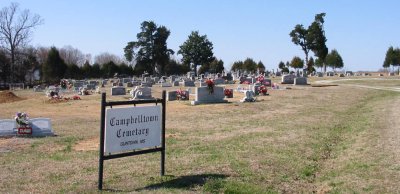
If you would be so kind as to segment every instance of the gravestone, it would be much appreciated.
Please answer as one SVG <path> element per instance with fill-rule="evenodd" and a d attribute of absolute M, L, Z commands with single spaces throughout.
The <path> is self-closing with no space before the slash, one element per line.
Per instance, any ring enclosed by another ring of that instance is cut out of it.
<path fill-rule="evenodd" d="M 165 83 L 161 83 L 161 87 L 172 87 L 172 84 L 167 82 L 163 82 Z"/>
<path fill-rule="evenodd" d="M 177 91 L 167 91 L 166 98 L 167 101 L 172 101 L 177 100 Z"/>
<path fill-rule="evenodd" d="M 142 82 L 141 85 L 143 87 L 152 87 L 153 83 L 152 85 L 152 82 Z"/>
<path fill-rule="evenodd" d="M 125 83 L 123 84 L 130 82 L 132 82 L 132 79 L 130 78 L 122 78 L 122 83 Z"/>
<path fill-rule="evenodd" d="M 113 87 L 111 89 L 111 94 L 112 96 L 119 95 L 126 95 L 126 91 L 125 87 L 117 86 Z"/>
<path fill-rule="evenodd" d="M 179 81 L 173 81 L 172 84 L 174 86 L 179 86 L 179 84 L 180 86 Z"/>
<path fill-rule="evenodd" d="M 88 85 L 84 85 L 83 88 L 85 88 L 89 90 L 95 90 L 96 86 L 97 85 L 89 84 Z"/>
<path fill-rule="evenodd" d="M 341 73 L 337 76 L 340 77 L 344 77 L 346 76 L 342 73 Z"/>
<path fill-rule="evenodd" d="M 85 82 L 75 82 L 73 85 L 73 87 L 77 88 L 82 87 L 83 87 L 84 83 Z"/>
<path fill-rule="evenodd" d="M 130 92 L 130 96 L 131 95 L 133 100 L 144 99 L 153 99 L 151 89 L 150 87 L 135 87 L 135 89 Z"/>
<path fill-rule="evenodd" d="M 275 75 L 277 76 L 281 76 L 282 75 L 281 72 L 277 71 Z"/>
<path fill-rule="evenodd" d="M 254 102 L 257 100 L 254 98 L 255 94 L 253 91 L 247 91 L 243 94 L 245 94 L 245 97 L 241 100 L 239 101 L 242 102 Z"/>
<path fill-rule="evenodd" d="M 261 85 L 262 84 L 257 83 L 252 85 L 251 86 L 251 91 L 253 91 L 254 95 L 259 95 L 259 89 Z"/>
<path fill-rule="evenodd" d="M 144 80 L 144 82 L 148 83 L 151 82 L 152 82 L 152 81 L 151 77 L 145 77 Z"/>
<path fill-rule="evenodd" d="M 16 134 L 16 121 L 13 119 L 6 119 L 4 120 L 0 120 L 0 137 L 11 136 L 15 136 Z"/>
<path fill-rule="evenodd" d="M 183 87 L 195 87 L 194 81 L 190 81 L 186 80 L 187 81 L 182 81 L 181 83 Z"/>
<path fill-rule="evenodd" d="M 296 77 L 294 80 L 293 86 L 294 85 L 307 85 L 307 78 L 305 77 Z"/>
<path fill-rule="evenodd" d="M 318 77 L 323 77 L 323 73 L 321 72 L 317 72 L 316 75 Z"/>
<path fill-rule="evenodd" d="M 128 82 L 124 84 L 126 85 L 124 86 L 129 87 L 133 87 L 133 83 L 132 82 Z"/>
<path fill-rule="evenodd" d="M 199 87 L 207 87 L 207 83 L 203 81 L 200 81 L 199 83 Z"/>
<path fill-rule="evenodd" d="M 395 75 L 394 72 L 390 72 L 389 71 L 388 76 L 394 76 Z"/>
<path fill-rule="evenodd" d="M 98 86 L 96 85 L 98 85 L 98 81 L 94 80 L 92 80 L 87 83 L 90 85 Z"/>
<path fill-rule="evenodd" d="M 210 93 L 210 91 L 208 87 L 197 87 L 196 90 L 195 96 L 195 100 L 190 102 L 193 105 L 203 104 L 214 103 L 226 103 L 227 101 L 228 100 L 224 100 L 225 95 L 224 92 L 224 88 L 222 87 L 214 86 L 213 91 L 213 93 Z"/>
<path fill-rule="evenodd" d="M 225 82 L 225 80 L 221 78 L 218 78 L 214 80 L 214 84 L 217 85 L 224 84 Z"/>
<path fill-rule="evenodd" d="M 141 81 L 133 81 L 131 82 L 132 84 L 132 88 L 133 86 L 137 86 L 141 85 Z"/>
<path fill-rule="evenodd" d="M 159 77 L 156 77 L 152 78 L 152 83 L 156 83 L 161 79 Z"/>
<path fill-rule="evenodd" d="M 351 71 L 345 71 L 345 75 L 348 76 L 353 76 L 353 72 Z"/>
<path fill-rule="evenodd" d="M 282 82 L 280 83 L 285 84 L 294 84 L 294 79 L 297 77 L 294 75 L 291 74 L 287 75 L 283 75 L 282 78 Z"/>
<path fill-rule="evenodd" d="M 32 132 L 32 136 L 38 137 L 47 136 L 53 136 L 54 134 L 52 127 L 51 122 L 49 118 L 34 118 L 29 120 L 31 122 Z"/>
<path fill-rule="evenodd" d="M 326 75 L 329 76 L 334 76 L 334 72 L 327 72 Z"/>
<path fill-rule="evenodd" d="M 262 82 L 263 85 L 271 87 L 272 83 L 272 80 L 270 79 L 264 79 L 263 84 Z"/>

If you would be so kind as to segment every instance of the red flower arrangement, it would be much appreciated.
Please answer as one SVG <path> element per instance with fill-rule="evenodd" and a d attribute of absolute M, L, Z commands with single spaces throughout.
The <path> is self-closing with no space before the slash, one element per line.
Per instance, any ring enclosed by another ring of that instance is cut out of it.
<path fill-rule="evenodd" d="M 177 99 L 180 100 L 187 100 L 188 98 L 186 91 L 180 89 L 178 90 L 177 91 Z"/>
<path fill-rule="evenodd" d="M 263 85 L 262 84 L 259 88 L 259 90 L 258 90 L 260 94 L 267 95 L 267 87 Z"/>
<path fill-rule="evenodd" d="M 246 80 L 247 81 L 243 81 L 242 84 L 252 84 L 250 82 Z"/>
<path fill-rule="evenodd" d="M 207 85 L 209 90 L 209 94 L 213 94 L 214 90 L 214 81 L 212 79 L 208 79 L 205 81 Z"/>
<path fill-rule="evenodd" d="M 265 77 L 261 75 L 258 77 L 257 76 L 257 80 L 259 83 L 263 83 L 265 79 Z"/>
<path fill-rule="evenodd" d="M 231 89 L 225 89 L 224 91 L 224 95 L 229 98 L 232 98 L 233 97 L 233 93 Z"/>

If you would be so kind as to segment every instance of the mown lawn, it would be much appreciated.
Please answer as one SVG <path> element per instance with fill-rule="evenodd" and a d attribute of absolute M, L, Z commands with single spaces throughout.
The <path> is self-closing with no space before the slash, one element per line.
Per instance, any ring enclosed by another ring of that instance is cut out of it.
<path fill-rule="evenodd" d="M 387 108 L 399 99 L 400 93 L 338 86 L 334 87 L 316 88 L 306 86 L 283 90 L 270 91 L 270 96 L 259 97 L 257 103 L 237 103 L 242 94 L 235 93 L 236 97 L 231 103 L 193 106 L 186 102 L 168 102 L 167 107 L 167 134 L 166 177 L 159 176 L 160 154 L 150 154 L 105 161 L 104 176 L 104 192 L 183 193 L 301 193 L 319 192 L 346 193 L 350 192 L 361 193 L 393 193 L 400 192 L 399 180 L 400 166 L 394 159 L 390 159 L 391 150 L 382 149 L 380 129 L 391 128 L 386 121 L 391 119 L 391 109 Z M 12 103 L 0 104 L 0 118 L 8 118 L 17 111 L 26 111 L 33 117 L 51 117 L 57 137 L 43 138 L 22 138 L 0 139 L 0 147 L 6 148 L 0 155 L 1 172 L 0 177 L 0 193 L 62 193 L 66 192 L 79 193 L 97 193 L 98 159 L 98 141 L 100 113 L 100 95 L 84 96 L 83 100 L 57 104 L 47 104 L 42 97 L 30 92 L 15 92 L 30 99 Z"/>

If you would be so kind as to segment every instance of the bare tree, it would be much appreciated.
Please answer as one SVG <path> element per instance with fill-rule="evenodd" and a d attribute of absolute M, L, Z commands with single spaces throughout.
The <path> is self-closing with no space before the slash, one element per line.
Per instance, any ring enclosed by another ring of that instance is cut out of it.
<path fill-rule="evenodd" d="M 30 38 L 32 34 L 32 30 L 37 26 L 43 24 L 43 20 L 39 15 L 35 14 L 31 14 L 29 10 L 20 11 L 18 3 L 11 3 L 10 7 L 4 7 L 0 12 L 0 45 L 7 51 L 10 56 L 11 62 L 11 72 L 13 72 L 14 67 L 16 64 L 18 51 L 30 41 Z M 11 76 L 13 80 L 13 75 L 11 75 Z"/>
<path fill-rule="evenodd" d="M 121 58 L 116 55 L 106 52 L 100 54 L 95 56 L 94 62 L 100 65 L 102 65 L 110 62 L 111 61 L 115 64 L 119 64 L 123 62 Z"/>
<path fill-rule="evenodd" d="M 74 64 L 78 66 L 83 66 L 84 62 L 85 64 L 86 59 L 85 55 L 78 49 L 74 48 L 71 46 L 65 46 L 59 50 L 60 56 L 64 61 L 66 64 L 71 65 L 69 64 Z"/>

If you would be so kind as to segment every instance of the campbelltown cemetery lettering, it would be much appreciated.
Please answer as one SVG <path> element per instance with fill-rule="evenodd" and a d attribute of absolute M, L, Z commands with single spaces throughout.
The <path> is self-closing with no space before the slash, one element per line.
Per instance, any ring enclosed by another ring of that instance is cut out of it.
<path fill-rule="evenodd" d="M 117 108 L 110 108 L 106 110 L 106 117 L 105 140 L 104 152 L 108 153 L 147 148 L 161 146 L 161 124 L 162 120 L 161 113 L 161 106 L 143 106 L 141 107 Z"/>

